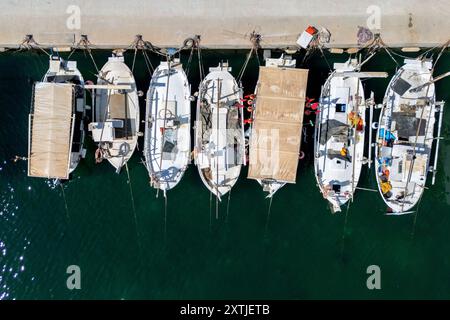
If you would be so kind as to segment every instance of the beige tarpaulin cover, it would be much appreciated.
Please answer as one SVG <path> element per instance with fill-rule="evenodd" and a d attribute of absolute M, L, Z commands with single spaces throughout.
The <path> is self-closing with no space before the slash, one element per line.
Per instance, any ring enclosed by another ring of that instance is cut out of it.
<path fill-rule="evenodd" d="M 69 172 L 69 164 L 72 134 L 72 102 L 73 90 L 71 85 L 67 84 L 49 83 L 40 82 L 35 85 L 34 100 L 34 110 L 30 117 L 30 135 L 29 158 L 28 175 L 34 177 L 56 178 L 61 179 L 67 179 Z"/>
<path fill-rule="evenodd" d="M 250 160 L 248 179 L 272 179 L 282 182 L 295 183 L 300 147 L 308 73 L 307 69 L 260 67 L 259 79 L 257 90 L 254 120 L 252 128 L 249 154 Z"/>

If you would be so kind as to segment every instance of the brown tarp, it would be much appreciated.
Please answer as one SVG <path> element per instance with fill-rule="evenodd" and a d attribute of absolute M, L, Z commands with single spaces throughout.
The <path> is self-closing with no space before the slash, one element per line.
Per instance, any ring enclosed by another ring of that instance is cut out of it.
<path fill-rule="evenodd" d="M 30 116 L 30 138 L 28 175 L 34 177 L 64 179 L 68 179 L 72 132 L 72 108 L 73 90 L 72 86 L 68 84 L 52 83 L 46 83 L 40 82 L 35 85 L 33 113 Z"/>
<path fill-rule="evenodd" d="M 272 179 L 282 182 L 295 183 L 300 148 L 303 119 L 308 73 L 307 69 L 260 67 L 259 79 L 257 89 L 255 112 L 250 141 L 250 161 L 248 178 L 255 179 Z"/>

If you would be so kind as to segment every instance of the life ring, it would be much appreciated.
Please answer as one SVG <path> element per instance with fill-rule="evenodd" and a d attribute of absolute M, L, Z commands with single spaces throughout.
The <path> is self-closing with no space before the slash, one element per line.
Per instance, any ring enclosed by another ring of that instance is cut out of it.
<path fill-rule="evenodd" d="M 248 99 L 247 102 L 247 103 L 249 106 L 253 105 L 253 100 L 252 99 Z"/>
<path fill-rule="evenodd" d="M 313 110 L 317 110 L 319 106 L 319 104 L 320 103 L 316 102 L 312 104 L 311 103 L 310 108 Z"/>
<path fill-rule="evenodd" d="M 299 157 L 299 161 L 300 160 L 304 159 L 305 155 L 306 154 L 302 151 L 300 151 Z"/>
<path fill-rule="evenodd" d="M 378 122 L 373 122 L 372 125 L 372 129 L 378 129 Z"/>
<path fill-rule="evenodd" d="M 129 153 L 130 149 L 130 145 L 126 142 L 124 142 L 120 145 L 119 150 L 119 155 L 124 156 L 125 156 Z"/>

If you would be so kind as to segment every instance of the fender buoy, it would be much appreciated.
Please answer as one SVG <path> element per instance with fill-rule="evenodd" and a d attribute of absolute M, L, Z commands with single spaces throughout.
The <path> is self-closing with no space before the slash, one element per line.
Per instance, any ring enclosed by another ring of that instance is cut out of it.
<path fill-rule="evenodd" d="M 95 152 L 95 163 L 99 163 L 102 162 L 103 158 L 101 149 L 99 148 L 97 148 Z"/>
<path fill-rule="evenodd" d="M 247 124 L 252 123 L 252 119 L 245 119 L 244 122 L 244 124 Z"/>
<path fill-rule="evenodd" d="M 304 113 L 306 115 L 310 115 L 311 113 L 311 111 L 309 110 L 305 110 Z"/>
<path fill-rule="evenodd" d="M 247 99 L 247 103 L 249 106 L 253 105 L 253 101 L 254 100 L 250 99 L 248 101 Z"/>
<path fill-rule="evenodd" d="M 252 106 L 248 106 L 247 109 L 247 111 L 251 113 L 252 111 L 253 113 L 253 107 Z"/>
<path fill-rule="evenodd" d="M 305 153 L 302 151 L 300 151 L 299 158 L 299 160 L 301 160 L 305 157 Z"/>

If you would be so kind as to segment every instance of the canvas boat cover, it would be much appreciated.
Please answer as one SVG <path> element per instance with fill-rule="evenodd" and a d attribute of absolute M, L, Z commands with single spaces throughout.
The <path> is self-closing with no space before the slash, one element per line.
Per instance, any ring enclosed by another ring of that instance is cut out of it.
<path fill-rule="evenodd" d="M 70 155 L 72 134 L 72 109 L 73 89 L 71 84 L 39 82 L 35 84 L 33 111 L 30 117 L 30 135 L 29 158 L 28 175 L 34 177 L 39 177 L 61 179 L 67 179 L 69 172 Z"/>
<path fill-rule="evenodd" d="M 308 73 L 308 69 L 260 67 L 259 78 L 256 96 L 255 114 L 252 129 L 249 154 L 250 160 L 248 178 L 272 180 L 289 183 L 295 183 L 299 156 Z"/>

